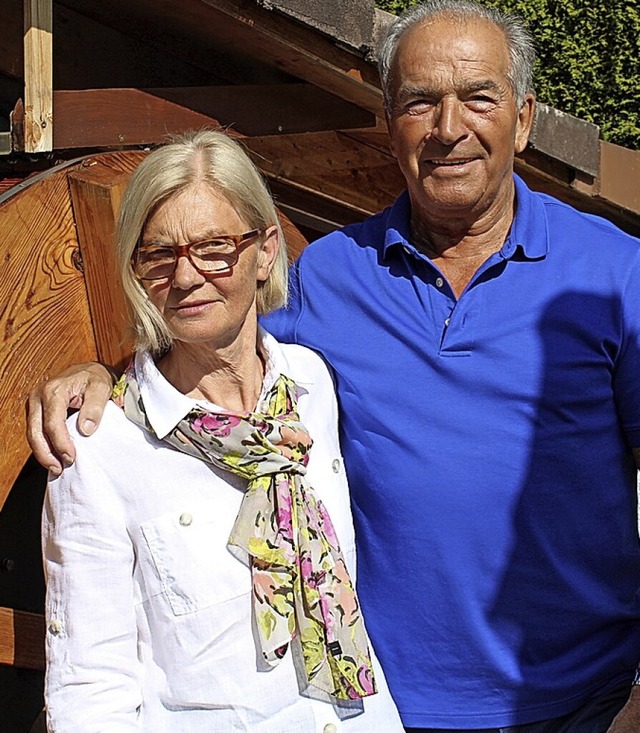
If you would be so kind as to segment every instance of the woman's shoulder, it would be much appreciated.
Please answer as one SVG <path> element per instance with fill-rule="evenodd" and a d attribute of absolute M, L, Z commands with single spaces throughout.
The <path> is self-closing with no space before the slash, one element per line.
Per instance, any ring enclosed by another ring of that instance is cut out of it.
<path fill-rule="evenodd" d="M 74 442 L 76 451 L 87 456 L 105 456 L 133 446 L 141 430 L 125 417 L 123 410 L 116 405 L 113 401 L 109 400 L 106 405 L 100 422 L 94 433 L 88 436 L 80 432 L 77 422 L 78 413 L 75 413 L 68 417 L 66 422 L 69 433 Z"/>

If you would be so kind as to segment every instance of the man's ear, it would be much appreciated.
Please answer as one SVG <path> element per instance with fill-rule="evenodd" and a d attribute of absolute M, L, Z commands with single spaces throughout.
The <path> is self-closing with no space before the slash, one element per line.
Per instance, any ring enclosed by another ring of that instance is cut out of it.
<path fill-rule="evenodd" d="M 263 282 L 267 280 L 275 262 L 280 246 L 280 236 L 278 227 L 272 226 L 267 228 L 265 232 L 262 236 L 262 240 L 258 245 L 258 261 L 257 280 Z"/>
<path fill-rule="evenodd" d="M 526 147 L 533 124 L 535 113 L 535 96 L 532 92 L 526 95 L 519 111 L 516 130 L 514 150 L 516 154 L 523 152 Z"/>

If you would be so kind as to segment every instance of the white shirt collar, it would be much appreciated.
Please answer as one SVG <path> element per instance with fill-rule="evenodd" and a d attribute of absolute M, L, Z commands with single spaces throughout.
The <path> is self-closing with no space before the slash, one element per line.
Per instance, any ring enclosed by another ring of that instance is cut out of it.
<path fill-rule="evenodd" d="M 157 437 L 162 440 L 188 413 L 193 407 L 197 405 L 220 412 L 229 411 L 206 400 L 197 400 L 181 393 L 167 381 L 158 369 L 150 353 L 143 350 L 135 353 L 135 372 L 147 417 Z M 287 374 L 287 362 L 278 342 L 260 326 L 258 326 L 258 345 L 265 361 L 265 376 L 259 402 L 263 399 L 281 374 Z"/>

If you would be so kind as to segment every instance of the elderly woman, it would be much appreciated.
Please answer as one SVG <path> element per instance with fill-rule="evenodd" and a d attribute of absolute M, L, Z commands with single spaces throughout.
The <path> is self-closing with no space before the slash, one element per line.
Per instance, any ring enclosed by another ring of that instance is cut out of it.
<path fill-rule="evenodd" d="M 134 360 L 117 386 L 99 432 L 87 439 L 76 432 L 77 462 L 49 484 L 42 524 L 47 583 L 47 653 L 46 700 L 50 731 L 94 732 L 139 730 L 158 732 L 210 731 L 390 733 L 403 730 L 383 677 L 369 646 L 351 579 L 354 575 L 353 531 L 347 487 L 337 436 L 336 405 L 331 378 L 320 358 L 300 346 L 281 345 L 257 326 L 257 316 L 284 304 L 287 286 L 286 252 L 275 209 L 260 175 L 239 146 L 222 133 L 200 132 L 156 150 L 134 172 L 122 205 L 117 234 L 118 263 L 138 343 Z"/>

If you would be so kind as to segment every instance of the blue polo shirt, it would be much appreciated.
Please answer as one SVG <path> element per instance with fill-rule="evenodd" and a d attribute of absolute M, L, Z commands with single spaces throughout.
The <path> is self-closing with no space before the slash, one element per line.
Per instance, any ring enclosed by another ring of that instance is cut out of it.
<path fill-rule="evenodd" d="M 640 243 L 604 220 L 583 214 L 548 196 L 531 192 L 516 176 L 516 216 L 506 244 L 483 264 L 458 301 L 440 271 L 410 243 L 408 195 L 377 216 L 329 235 L 308 247 L 292 269 L 291 306 L 267 318 L 264 325 L 281 340 L 302 343 L 321 353 L 334 370 L 341 411 L 342 444 L 351 488 L 358 549 L 358 588 L 368 628 L 406 727 L 496 728 L 558 716 L 579 707 L 590 695 L 631 677 L 640 657 L 640 549 L 636 519 L 636 472 L 630 448 L 640 445 Z"/>

